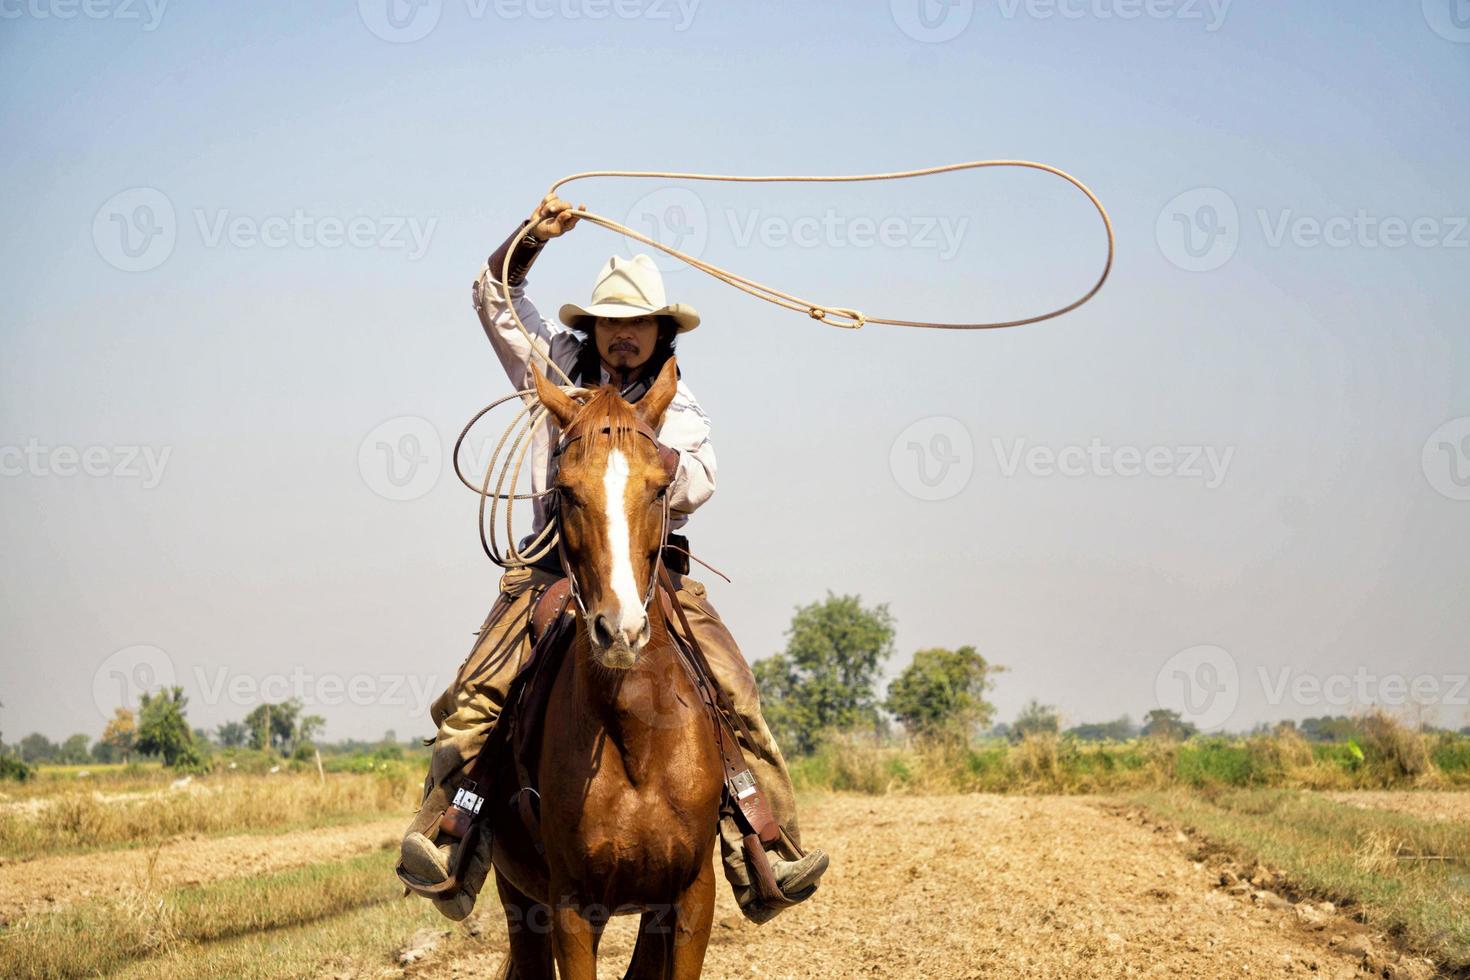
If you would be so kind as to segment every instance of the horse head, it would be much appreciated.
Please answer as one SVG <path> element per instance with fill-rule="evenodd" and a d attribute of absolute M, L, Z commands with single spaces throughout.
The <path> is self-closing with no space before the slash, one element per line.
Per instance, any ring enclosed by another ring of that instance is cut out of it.
<path fill-rule="evenodd" d="M 538 398 L 562 430 L 554 488 L 557 497 L 561 554 L 596 663 L 612 669 L 630 669 L 651 637 L 652 627 L 648 611 L 666 533 L 668 489 L 673 475 L 660 460 L 656 433 L 679 383 L 675 360 L 669 357 L 654 384 L 634 406 L 625 401 L 612 385 L 593 389 L 585 401 L 579 401 L 552 383 L 533 365 L 533 377 Z"/>

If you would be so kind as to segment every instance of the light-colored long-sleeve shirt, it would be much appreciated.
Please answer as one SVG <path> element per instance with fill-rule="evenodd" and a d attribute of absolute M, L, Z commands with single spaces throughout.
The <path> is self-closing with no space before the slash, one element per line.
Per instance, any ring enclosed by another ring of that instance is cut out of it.
<path fill-rule="evenodd" d="M 512 303 L 537 348 L 571 376 L 581 342 L 576 332 L 546 321 L 526 296 L 524 284 L 509 288 L 509 301 L 504 287 L 485 264 L 473 286 L 473 301 L 484 329 L 510 381 L 519 389 L 532 387 L 530 367 L 534 354 L 524 335 L 517 329 L 508 304 Z M 658 441 L 678 452 L 678 463 L 669 491 L 671 529 L 682 529 L 693 512 L 712 496 L 715 489 L 716 459 L 709 437 L 711 423 L 682 379 L 657 431 Z M 549 419 L 534 431 L 530 461 L 533 490 L 539 492 L 550 486 L 554 421 Z M 536 501 L 533 533 L 541 531 L 548 517 L 543 499 Z M 601 381 L 606 384 L 608 376 L 604 369 Z"/>

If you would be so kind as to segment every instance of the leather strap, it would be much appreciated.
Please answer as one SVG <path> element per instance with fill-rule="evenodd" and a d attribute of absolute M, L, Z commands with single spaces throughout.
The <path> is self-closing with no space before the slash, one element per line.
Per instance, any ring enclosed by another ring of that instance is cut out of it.
<path fill-rule="evenodd" d="M 727 789 L 744 829 L 757 835 L 763 844 L 779 844 L 783 839 L 783 835 L 734 735 L 731 724 L 738 725 L 748 744 L 756 744 L 753 735 L 716 681 L 712 670 L 677 597 L 677 590 L 667 569 L 661 566 L 659 570 L 660 583 L 667 596 L 666 607 L 671 607 L 683 634 L 681 647 L 689 653 L 697 686 L 712 711 L 724 761 Z"/>
<path fill-rule="evenodd" d="M 488 267 L 492 277 L 499 276 L 503 270 L 507 251 L 514 244 L 507 286 L 518 286 L 522 284 L 531 266 L 546 243 L 536 238 L 528 231 L 523 237 L 520 232 L 530 223 L 528 218 L 492 253 L 488 260 Z"/>

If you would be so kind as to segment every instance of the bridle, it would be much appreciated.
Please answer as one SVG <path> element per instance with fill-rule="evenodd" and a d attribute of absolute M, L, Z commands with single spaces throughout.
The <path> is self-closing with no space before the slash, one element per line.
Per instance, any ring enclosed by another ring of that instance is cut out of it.
<path fill-rule="evenodd" d="M 642 595 L 642 609 L 647 612 L 657 588 L 659 572 L 663 559 L 663 546 L 667 539 L 670 517 L 669 499 L 666 491 L 661 495 L 662 507 L 658 552 L 650 568 L 648 583 Z M 565 535 L 558 533 L 557 538 L 558 557 L 568 582 L 571 596 L 584 621 L 590 625 L 591 619 L 582 596 L 580 588 L 566 552 Z M 585 438 L 590 434 L 612 434 L 613 426 L 609 424 L 595 428 L 564 435 L 551 456 L 554 461 L 558 460 L 572 444 Z M 652 428 L 644 420 L 636 417 L 630 430 L 646 438 L 657 448 L 660 444 Z M 549 489 L 555 501 L 558 525 L 564 512 L 561 503 L 559 490 L 553 486 Z"/>

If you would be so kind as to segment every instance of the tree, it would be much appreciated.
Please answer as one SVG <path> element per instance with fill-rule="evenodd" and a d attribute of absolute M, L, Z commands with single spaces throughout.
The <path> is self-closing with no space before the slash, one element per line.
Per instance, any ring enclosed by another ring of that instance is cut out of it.
<path fill-rule="evenodd" d="M 798 608 L 787 631 L 787 649 L 755 664 L 755 674 L 769 722 L 797 752 L 811 752 L 824 731 L 878 724 L 874 685 L 881 663 L 893 653 L 894 623 L 886 605 L 864 608 L 859 597 L 829 595 L 825 600 Z"/>
<path fill-rule="evenodd" d="M 974 727 L 988 724 L 994 713 L 994 706 L 984 699 L 984 693 L 993 686 L 991 675 L 1003 669 L 990 664 L 971 645 L 956 649 L 932 648 L 916 651 L 910 665 L 889 685 L 885 708 L 901 721 L 911 733 L 932 739 L 947 733 L 967 739 Z"/>
<path fill-rule="evenodd" d="M 270 747 L 285 756 L 291 755 L 298 746 L 307 742 L 319 734 L 324 724 L 324 719 L 316 715 L 301 717 L 302 704 L 297 700 L 293 699 L 277 704 L 261 704 L 254 709 L 244 718 L 244 723 L 249 732 L 251 748 L 259 749 Z"/>
<path fill-rule="evenodd" d="M 167 691 L 161 690 L 152 694 L 144 693 L 140 698 L 137 750 L 147 755 L 162 755 L 165 765 L 172 767 L 196 765 L 200 759 L 185 714 L 187 702 L 181 687 L 176 686 Z"/>
<path fill-rule="evenodd" d="M 58 747 L 42 734 L 38 733 L 33 733 L 24 737 L 19 744 L 19 753 L 23 761 L 33 764 L 52 761 L 58 751 Z"/>
<path fill-rule="evenodd" d="M 1085 723 L 1069 729 L 1066 734 L 1083 741 L 1124 741 L 1136 737 L 1140 732 L 1126 713 L 1114 721 L 1098 723 Z"/>
<path fill-rule="evenodd" d="M 1150 711 L 1145 718 L 1142 734 L 1146 737 L 1156 737 L 1173 740 L 1185 740 L 1197 733 L 1197 727 L 1191 723 L 1183 721 L 1180 713 L 1168 709 L 1158 708 Z"/>
<path fill-rule="evenodd" d="M 116 708 L 113 717 L 106 726 L 98 745 L 107 746 L 108 761 L 120 755 L 124 763 L 128 763 L 135 747 L 138 733 L 135 717 L 132 711 L 123 707 Z"/>
<path fill-rule="evenodd" d="M 226 748 L 238 748 L 244 746 L 250 735 L 250 730 L 246 725 L 239 722 L 227 722 L 218 726 L 216 730 L 216 739 L 219 745 Z"/>
<path fill-rule="evenodd" d="M 1055 707 L 1041 704 L 1033 697 L 1022 709 L 1016 720 L 1012 725 L 1010 737 L 1015 741 L 1034 736 L 1058 734 L 1060 727 L 1060 717 Z"/>
<path fill-rule="evenodd" d="M 87 763 L 89 759 L 90 738 L 86 734 L 78 733 L 69 737 L 61 746 L 55 760 L 63 764 L 78 765 Z"/>

